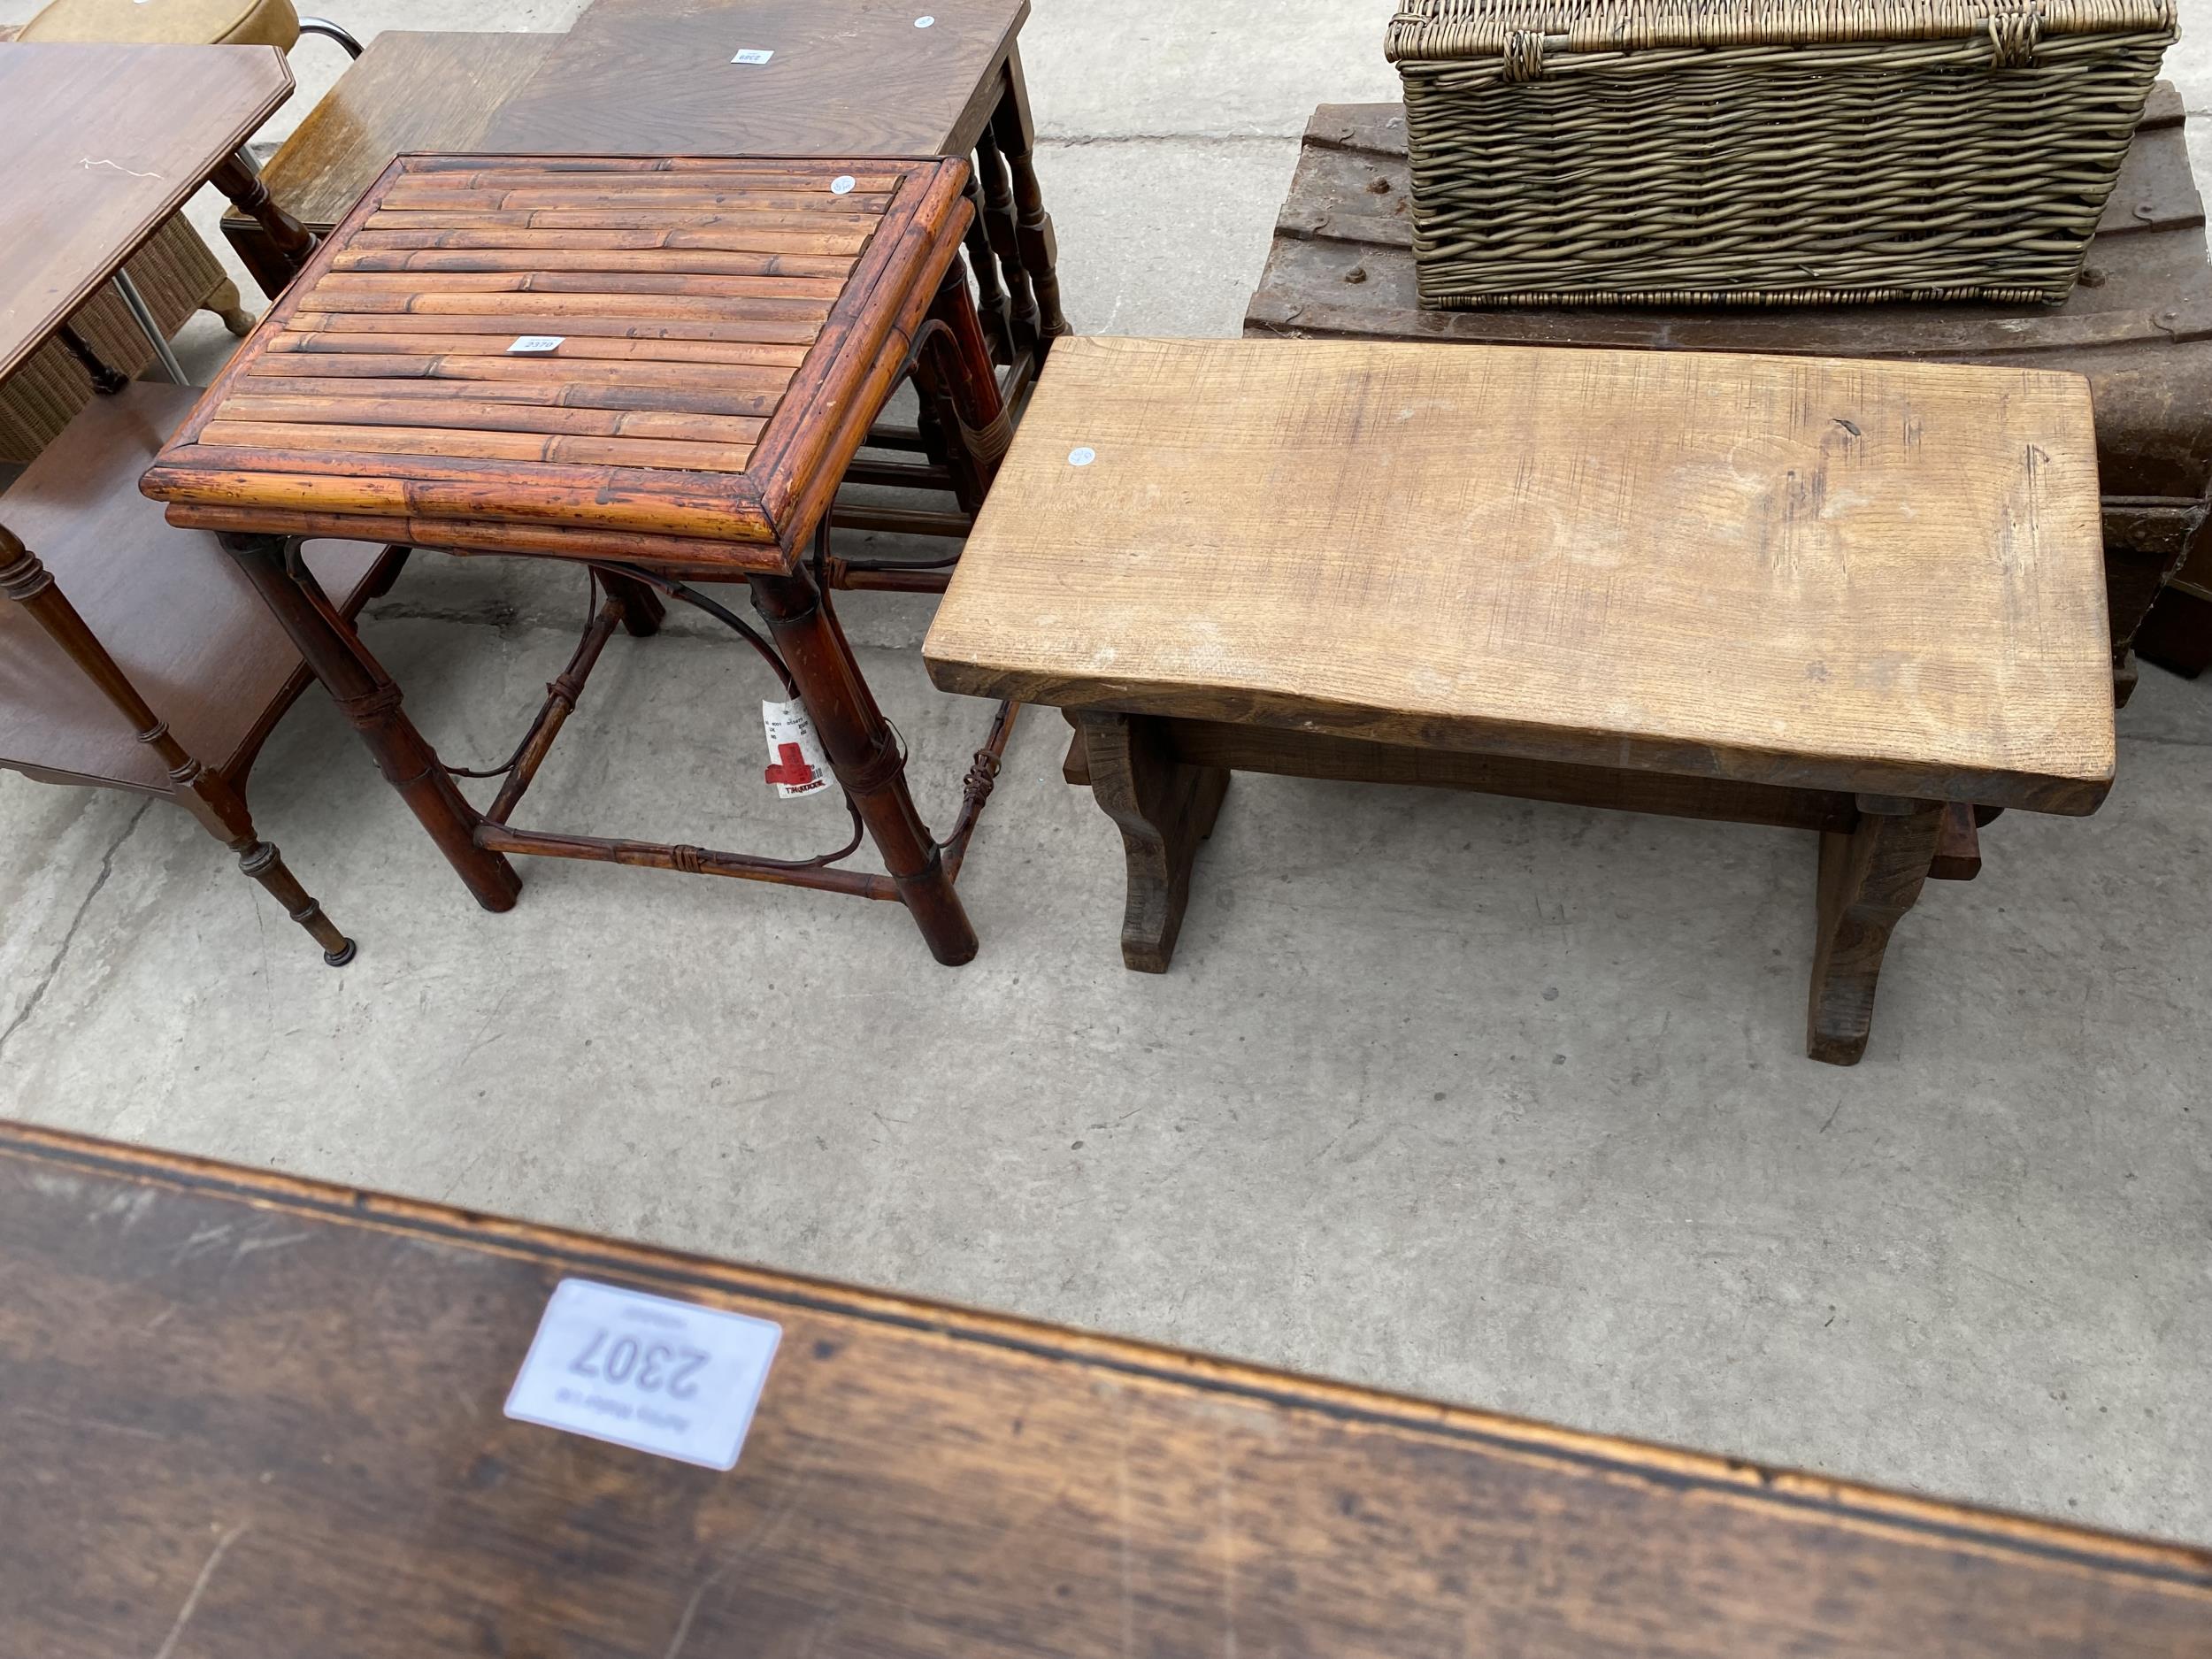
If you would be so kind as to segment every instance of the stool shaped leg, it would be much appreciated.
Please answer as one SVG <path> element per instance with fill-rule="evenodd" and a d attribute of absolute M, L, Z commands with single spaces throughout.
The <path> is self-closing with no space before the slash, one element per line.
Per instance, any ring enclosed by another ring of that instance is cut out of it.
<path fill-rule="evenodd" d="M 919 816 L 905 782 L 903 749 L 877 705 L 846 640 L 810 578 L 803 573 L 751 578 L 753 596 L 795 680 L 833 772 L 853 801 L 904 902 L 937 961 L 949 965 L 965 964 L 975 956 L 979 945 L 936 842 Z"/>
<path fill-rule="evenodd" d="M 1814 1059 L 1838 1064 L 1856 1064 L 1867 1047 L 1880 965 L 1893 927 L 1917 899 L 1937 853 L 1944 818 L 1941 803 L 1860 798 L 1862 817 L 1854 831 L 1822 833 L 1819 860 L 1818 935 L 1809 990 L 1808 1053 Z"/>
<path fill-rule="evenodd" d="M 174 795 L 210 833 L 240 856 L 242 872 L 259 882 L 323 949 L 326 964 L 342 966 L 355 956 L 355 943 L 338 930 L 284 864 L 275 847 L 258 839 L 244 801 L 234 785 L 189 754 L 150 707 L 62 593 L 39 559 L 4 528 L 0 528 L 0 593 L 17 602 L 132 724 L 140 741 L 151 747 L 167 768 Z"/>
<path fill-rule="evenodd" d="M 296 579 L 287 569 L 285 539 L 270 535 L 224 534 L 222 542 L 293 640 L 309 666 L 370 749 L 386 779 L 402 796 L 480 905 L 493 912 L 511 910 L 519 890 L 519 878 L 503 856 L 477 847 L 473 834 L 480 816 L 461 794 L 427 742 L 402 711 L 400 690 L 353 634 L 334 621 L 334 611 L 303 569 Z"/>
<path fill-rule="evenodd" d="M 1230 777 L 1226 768 L 1192 765 L 1176 759 L 1167 747 L 1160 723 L 1142 717 L 1082 710 L 1078 731 L 1095 800 L 1123 833 L 1127 871 L 1127 894 L 1121 943 L 1125 967 L 1140 972 L 1165 972 L 1170 964 L 1187 904 L 1197 847 L 1212 833 Z"/>

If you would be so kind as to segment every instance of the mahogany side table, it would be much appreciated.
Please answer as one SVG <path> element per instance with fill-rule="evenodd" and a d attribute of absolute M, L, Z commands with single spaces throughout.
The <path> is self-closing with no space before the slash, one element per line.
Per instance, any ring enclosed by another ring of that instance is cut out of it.
<path fill-rule="evenodd" d="M 310 244 L 300 227 L 273 204 L 242 145 L 294 88 L 288 66 L 275 48 L 10 43 L 0 53 L 0 355 L 1 379 L 54 336 L 86 367 L 96 393 L 0 501 L 0 764 L 42 781 L 104 786 L 169 798 L 191 813 L 318 943 L 333 966 L 349 961 L 355 949 L 256 830 L 245 797 L 247 774 L 265 738 L 306 684 L 299 657 L 209 535 L 169 528 L 134 488 L 136 475 L 188 409 L 195 393 L 181 386 L 138 383 L 103 358 L 70 320 L 204 182 L 213 181 L 262 224 L 275 258 L 298 265 Z M 316 549 L 315 564 L 349 611 L 396 575 L 401 553 L 349 545 Z"/>
<path fill-rule="evenodd" d="M 956 160 L 413 156 L 395 162 L 290 284 L 142 481 L 178 525 L 216 530 L 480 903 L 511 908 L 519 882 L 505 855 L 530 853 L 769 880 L 904 902 L 939 961 L 965 962 L 977 944 L 953 885 L 1011 716 L 1002 709 L 949 839 L 933 839 L 905 787 L 903 749 L 879 710 L 829 605 L 826 512 L 841 474 L 891 389 L 910 369 L 949 437 L 965 495 L 979 501 L 1007 441 L 1006 417 L 959 255 L 969 219 L 966 164 Z M 693 602 L 745 635 L 808 713 L 854 817 L 854 839 L 841 850 L 800 861 L 516 828 L 511 817 L 611 632 L 652 633 L 661 612 L 656 592 Z M 473 808 L 401 709 L 401 692 L 291 550 L 311 534 L 588 563 L 606 595 L 486 812 Z M 769 636 L 685 584 L 687 577 L 747 580 Z M 840 870 L 866 827 L 889 874 Z"/>

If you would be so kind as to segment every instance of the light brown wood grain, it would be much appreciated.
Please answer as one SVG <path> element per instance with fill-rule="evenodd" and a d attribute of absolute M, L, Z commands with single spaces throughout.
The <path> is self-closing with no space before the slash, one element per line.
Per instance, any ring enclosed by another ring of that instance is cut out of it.
<path fill-rule="evenodd" d="M 845 258 L 672 249 L 642 250 L 533 248 L 531 263 L 534 271 L 625 272 L 751 277 L 829 279 L 826 288 L 815 291 L 835 296 L 853 262 Z M 511 269 L 513 249 L 464 250 L 440 248 L 409 250 L 379 248 L 349 253 L 333 260 L 334 272 L 503 272 Z"/>
<path fill-rule="evenodd" d="M 1129 1655 L 1515 1655 L 1517 1659 L 2206 1659 L 2212 1652 L 2212 1555 L 1712 1455 L 1634 1442 L 1064 1328 L 25 1127 L 0 1126 L 0 1354 L 13 1434 L 0 1475 L 0 1651 L 56 1659 L 159 1653 L 240 1659 L 424 1659 L 424 1655 L 869 1655 L 873 1659 L 1123 1659 Z M 781 1340 L 736 1468 L 708 1471 L 504 1418 L 500 1407 L 552 1288 L 575 1276 L 774 1321 Z"/>
<path fill-rule="evenodd" d="M 693 440 L 658 440 L 627 434 L 602 437 L 483 430 L 472 426 L 462 430 L 367 423 L 344 425 L 227 419 L 210 423 L 203 431 L 203 442 L 236 447 L 309 448 L 330 453 L 454 457 L 739 473 L 745 471 L 751 454 L 751 445 L 726 445 Z"/>
<path fill-rule="evenodd" d="M 941 687 L 1049 703 L 1311 727 L 1386 741 L 1773 783 L 2086 812 L 2108 787 L 2115 753 L 2093 435 L 2086 386 L 2078 376 L 2010 370 L 1726 356 L 1368 343 L 1087 339 L 1057 344 L 932 629 L 926 652 Z"/>
<path fill-rule="evenodd" d="M 603 436 L 624 435 L 751 444 L 766 425 L 761 419 L 559 407 L 476 400 L 446 399 L 429 408 L 419 399 L 240 395 L 227 401 L 224 413 L 234 420 L 314 424 L 339 418 L 349 425 L 420 426 L 430 419 L 444 430 L 477 429 Z"/>
<path fill-rule="evenodd" d="M 482 228 L 363 229 L 349 241 L 355 250 L 530 250 L 542 255 L 567 250 L 748 251 L 755 239 L 741 227 L 731 230 L 570 229 L 518 227 Z M 763 253 L 760 257 L 795 274 L 847 274 L 853 261 L 844 256 L 797 253 Z"/>
<path fill-rule="evenodd" d="M 594 337 L 612 339 L 720 341 L 756 345 L 768 353 L 754 360 L 780 363 L 803 359 L 813 330 L 804 341 L 754 340 L 754 325 L 742 320 L 718 322 L 710 319 L 568 317 L 557 319 L 520 305 L 511 313 L 473 315 L 463 319 L 449 315 L 396 312 L 297 312 L 291 327 L 277 337 L 299 342 L 325 334 L 449 334 L 453 333 L 560 334 L 568 338 Z M 759 325 L 788 333 L 785 325 Z"/>
<path fill-rule="evenodd" d="M 732 342 L 566 336 L 559 352 L 564 360 L 590 359 L 705 363 L 792 368 L 804 359 L 803 346 Z M 394 349 L 394 336 L 388 333 L 326 331 L 310 334 L 283 334 L 270 343 L 273 356 L 293 354 L 390 354 Z M 518 330 L 503 328 L 488 333 L 418 333 L 408 338 L 410 347 L 442 355 L 507 356 Z"/>

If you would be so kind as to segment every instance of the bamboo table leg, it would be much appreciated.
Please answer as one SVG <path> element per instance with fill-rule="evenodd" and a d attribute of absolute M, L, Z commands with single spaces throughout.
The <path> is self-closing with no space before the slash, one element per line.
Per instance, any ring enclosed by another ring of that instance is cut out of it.
<path fill-rule="evenodd" d="M 1822 833 L 1818 879 L 1818 935 L 1809 990 L 1808 1052 L 1811 1058 L 1838 1064 L 1856 1064 L 1868 1042 L 1879 970 L 1891 932 L 1916 900 L 1936 857 L 1945 815 L 1942 803 L 1859 796 L 1860 820 L 1855 831 Z"/>
<path fill-rule="evenodd" d="M 473 833 L 481 817 L 460 792 L 430 746 L 401 710 L 401 691 L 318 588 L 303 566 L 295 575 L 287 566 L 285 538 L 273 535 L 224 534 L 222 543 L 271 609 L 342 714 L 360 732 L 388 781 L 397 790 L 480 905 L 493 912 L 511 910 L 519 890 L 519 878 L 504 856 L 477 847 Z"/>
<path fill-rule="evenodd" d="M 879 709 L 837 622 L 808 574 L 751 577 L 753 597 L 796 685 L 835 774 L 857 809 L 903 902 L 936 959 L 948 965 L 964 964 L 975 956 L 979 944 L 937 844 L 917 810 L 905 781 L 903 749 Z"/>
<path fill-rule="evenodd" d="M 324 961 L 335 967 L 352 961 L 357 947 L 333 923 L 284 864 L 276 847 L 258 838 L 243 796 L 229 780 L 188 752 L 146 702 L 55 583 L 40 559 L 11 534 L 0 526 L 0 593 L 18 603 L 132 724 L 139 741 L 151 747 L 168 771 L 173 795 L 217 839 L 239 856 L 242 872 L 259 883 L 324 949 Z"/>

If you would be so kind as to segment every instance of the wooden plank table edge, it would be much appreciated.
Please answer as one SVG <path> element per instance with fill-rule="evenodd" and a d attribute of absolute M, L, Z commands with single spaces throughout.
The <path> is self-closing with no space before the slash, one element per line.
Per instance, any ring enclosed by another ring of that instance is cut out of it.
<path fill-rule="evenodd" d="M 1560 1427 L 1538 1421 L 981 1310 L 917 1300 L 817 1278 L 756 1269 L 694 1254 L 597 1237 L 412 1199 L 0 1119 L 0 1157 L 60 1165 L 234 1201 L 263 1211 L 311 1215 L 401 1236 L 434 1236 L 476 1249 L 642 1282 L 657 1291 L 721 1304 L 742 1301 L 779 1304 L 890 1325 L 950 1343 L 979 1343 L 1094 1367 L 1130 1384 L 1235 1395 L 1277 1408 L 1315 1412 L 1347 1426 L 1481 1444 L 1487 1451 L 1542 1464 L 1570 1465 L 1608 1479 L 1703 1494 L 1763 1511 L 1776 1521 L 1795 1519 L 1927 1541 L 1991 1557 L 2026 1556 L 2093 1571 L 2126 1573 L 2152 1585 L 2212 1597 L 2212 1550 L 1956 1503 L 1817 1474 Z"/>
<path fill-rule="evenodd" d="M 1836 759 L 1832 768 L 1812 766 L 1801 749 L 1737 743 L 1724 752 L 1707 743 L 1650 734 L 1632 738 L 1613 730 L 1570 731 L 1561 726 L 1439 717 L 1417 744 L 1405 741 L 1403 712 L 1271 689 L 1241 688 L 1233 711 L 1223 707 L 1223 687 L 1171 680 L 1070 684 L 1059 676 L 1017 664 L 946 658 L 930 639 L 924 646 L 925 664 L 933 685 L 945 692 L 1072 710 L 1238 722 L 1322 736 L 1356 739 L 1402 749 L 1426 749 L 1807 790 L 1932 798 L 2069 816 L 2090 816 L 2100 809 L 2116 780 L 2116 761 L 2078 774 L 1959 768 L 1940 796 L 1931 795 L 1926 765 L 1858 757 Z M 1216 705 L 1200 715 L 1201 699 Z"/>

